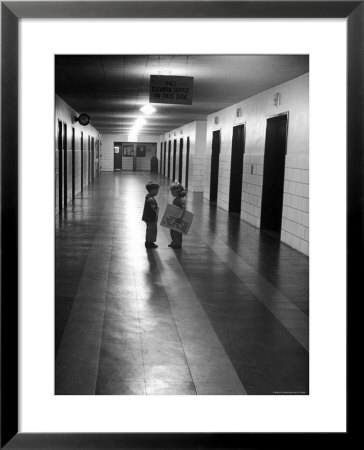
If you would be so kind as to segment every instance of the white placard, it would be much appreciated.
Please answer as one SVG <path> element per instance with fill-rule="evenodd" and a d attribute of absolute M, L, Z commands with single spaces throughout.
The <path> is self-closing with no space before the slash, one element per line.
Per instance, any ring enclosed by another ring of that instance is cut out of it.
<path fill-rule="evenodd" d="M 193 220 L 194 214 L 186 209 L 184 213 L 183 218 L 180 218 L 181 208 L 167 203 L 166 209 L 161 220 L 160 225 L 181 233 L 182 234 L 187 234 L 191 226 Z"/>

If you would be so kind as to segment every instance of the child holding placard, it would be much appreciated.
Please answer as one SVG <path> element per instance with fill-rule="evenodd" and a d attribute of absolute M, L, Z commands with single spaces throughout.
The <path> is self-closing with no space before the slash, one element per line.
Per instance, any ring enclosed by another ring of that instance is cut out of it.
<path fill-rule="evenodd" d="M 176 179 L 175 182 L 170 185 L 170 190 L 173 197 L 174 197 L 173 204 L 181 209 L 180 219 L 182 219 L 186 209 L 186 202 L 185 195 L 186 197 L 186 192 L 183 186 Z M 168 246 L 175 249 L 180 249 L 182 246 L 182 233 L 171 229 L 170 234 L 172 241 Z"/>

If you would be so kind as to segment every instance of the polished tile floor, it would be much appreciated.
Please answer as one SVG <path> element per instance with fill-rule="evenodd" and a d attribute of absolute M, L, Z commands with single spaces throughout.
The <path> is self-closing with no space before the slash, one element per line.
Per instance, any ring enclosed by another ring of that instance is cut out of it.
<path fill-rule="evenodd" d="M 141 218 L 146 191 L 144 186 L 151 178 L 150 173 L 103 173 L 56 218 L 56 304 L 55 331 L 56 374 L 55 385 L 56 394 L 87 395 L 165 395 L 240 395 L 309 394 L 308 313 L 308 258 L 275 239 L 203 199 L 201 193 L 188 193 L 187 205 L 195 214 L 194 222 L 181 250 L 169 248 L 169 229 L 158 227 L 158 249 L 144 249 L 145 225 Z M 154 175 L 161 186 L 157 199 L 162 213 L 170 197 L 167 178 Z"/>

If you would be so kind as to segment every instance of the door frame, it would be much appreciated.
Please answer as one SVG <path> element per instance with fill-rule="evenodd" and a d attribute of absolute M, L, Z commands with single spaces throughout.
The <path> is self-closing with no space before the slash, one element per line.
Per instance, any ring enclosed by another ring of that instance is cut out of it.
<path fill-rule="evenodd" d="M 266 116 L 266 131 L 268 124 L 268 120 L 276 118 L 282 116 L 286 116 L 286 129 L 285 152 L 285 158 L 287 154 L 288 133 L 289 127 L 289 111 L 285 111 L 280 113 L 268 116 Z M 265 153 L 266 145 L 266 135 L 265 138 L 264 153 L 263 162 L 263 166 L 262 187 L 261 208 L 260 219 L 260 223 L 259 227 L 262 231 L 266 231 L 269 232 L 269 229 L 262 228 L 263 200 L 264 178 L 264 162 L 266 151 Z M 282 220 L 283 212 L 284 187 L 284 175 L 283 177 L 283 186 L 282 207 L 281 220 Z M 282 227 L 282 222 L 281 223 L 281 228 L 280 226 L 279 236 L 281 235 Z M 284 174 L 285 172 L 286 167 L 284 165 Z M 285 163 L 286 165 L 286 160 Z"/>
<path fill-rule="evenodd" d="M 219 176 L 219 161 L 221 150 L 221 128 L 220 128 L 216 130 L 212 130 L 211 152 L 210 167 L 210 178 L 209 201 L 213 203 L 217 203 L 218 194 Z M 216 195 L 216 199 L 212 200 L 211 197 L 212 185 L 211 181 L 212 177 L 211 178 L 212 172 L 212 164 L 213 150 L 214 134 L 218 132 L 219 134 L 219 146 L 218 159 L 217 178 Z"/>
<path fill-rule="evenodd" d="M 185 177 L 185 189 L 189 188 L 188 187 L 189 169 L 189 165 L 190 147 L 190 138 L 189 135 L 186 139 L 186 158 Z"/>
<path fill-rule="evenodd" d="M 72 199 L 76 198 L 75 197 L 75 131 L 75 127 L 72 127 L 72 138 L 71 142 L 72 158 Z"/>
<path fill-rule="evenodd" d="M 183 156 L 184 142 L 184 138 L 182 137 L 180 137 L 179 142 L 179 160 L 178 175 L 178 179 L 180 183 L 182 183 L 183 173 Z"/>
<path fill-rule="evenodd" d="M 287 115 L 286 130 L 286 155 L 287 153 L 287 146 L 288 136 L 288 132 L 289 126 L 288 128 L 289 120 L 289 111 L 285 111 L 287 112 L 284 112 L 272 115 L 266 117 L 266 121 L 270 119 L 285 115 L 286 117 Z"/>
<path fill-rule="evenodd" d="M 68 201 L 68 153 L 67 155 L 68 149 L 68 126 L 67 122 L 63 122 L 63 134 L 62 138 L 63 154 L 63 162 L 64 170 L 63 179 L 64 201 L 64 208 L 66 208 Z"/>
<path fill-rule="evenodd" d="M 91 179 L 92 183 L 94 181 L 95 171 L 95 140 L 94 136 L 91 136 L 91 169 L 92 167 L 91 175 Z"/>
<path fill-rule="evenodd" d="M 172 182 L 174 182 L 176 173 L 176 166 L 177 148 L 177 138 L 173 139 L 173 157 L 172 174 Z"/>
<path fill-rule="evenodd" d="M 84 185 L 84 145 L 84 133 L 82 130 L 80 133 L 80 142 L 81 160 L 81 192 L 83 191 Z"/>
<path fill-rule="evenodd" d="M 58 133 L 57 137 L 58 157 L 58 200 L 59 204 L 58 207 L 59 211 L 62 211 L 63 201 L 63 121 L 59 119 L 58 120 Z"/>
<path fill-rule="evenodd" d="M 88 170 L 88 177 L 87 175 L 88 186 L 91 182 L 91 173 L 90 169 L 91 159 L 90 155 L 91 153 L 91 137 L 89 133 L 88 136 Z"/>
<path fill-rule="evenodd" d="M 241 212 L 241 207 L 242 189 L 243 185 L 244 169 L 244 157 L 245 153 L 246 135 L 246 121 L 235 124 L 232 128 L 232 132 L 231 151 L 230 174 L 229 187 L 229 204 L 228 209 L 230 213 L 230 208 L 231 186 L 231 168 L 232 160 L 233 148 L 233 144 L 234 128 L 240 127 L 243 126 L 243 131 L 244 129 L 243 136 L 243 149 L 241 171 L 241 191 L 240 196 L 241 194 L 240 203 L 240 214 Z"/>
<path fill-rule="evenodd" d="M 123 142 L 121 141 L 113 141 L 113 172 L 118 171 L 122 171 L 122 165 L 123 167 L 122 160 L 122 148 Z M 119 153 L 121 154 L 120 161 L 120 165 L 121 167 L 117 169 L 115 167 L 115 147 L 119 147 Z M 116 144 L 118 145 L 115 145 Z"/>
<path fill-rule="evenodd" d="M 167 178 L 170 179 L 170 162 L 172 147 L 172 142 L 170 139 L 168 142 L 168 161 L 167 174 Z"/>

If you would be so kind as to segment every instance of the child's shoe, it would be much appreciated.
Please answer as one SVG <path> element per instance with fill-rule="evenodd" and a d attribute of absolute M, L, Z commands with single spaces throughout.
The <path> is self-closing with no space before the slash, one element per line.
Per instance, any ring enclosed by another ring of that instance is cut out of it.
<path fill-rule="evenodd" d="M 146 242 L 145 245 L 146 248 L 159 248 L 157 247 L 159 246 L 154 243 L 150 243 Z"/>

